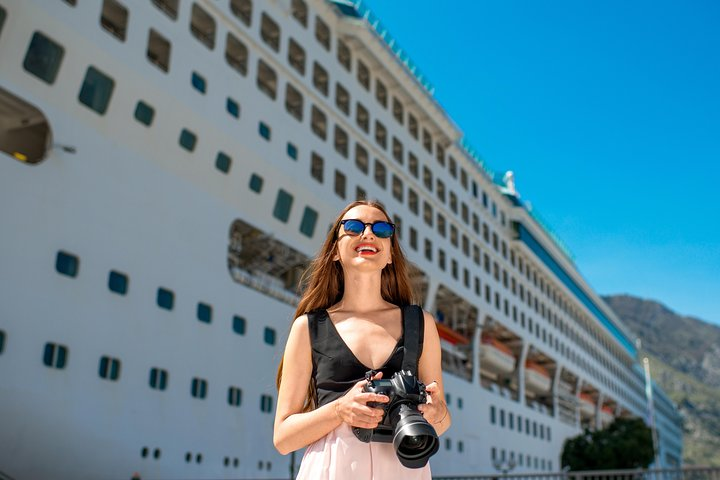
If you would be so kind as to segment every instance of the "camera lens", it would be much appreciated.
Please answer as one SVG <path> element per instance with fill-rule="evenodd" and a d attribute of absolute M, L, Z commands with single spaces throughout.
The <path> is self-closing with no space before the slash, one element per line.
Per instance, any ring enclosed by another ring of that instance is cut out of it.
<path fill-rule="evenodd" d="M 411 455 L 420 451 L 424 451 L 431 440 L 429 436 L 423 435 L 417 435 L 413 436 L 408 436 L 403 439 L 400 444 L 398 448 L 404 455 Z"/>
<path fill-rule="evenodd" d="M 402 405 L 392 412 L 394 431 L 393 443 L 399 460 L 406 468 L 420 468 L 427 464 L 429 458 L 437 452 L 439 447 L 439 441 L 436 433 L 432 426 L 427 422 L 417 410 L 406 405 Z"/>

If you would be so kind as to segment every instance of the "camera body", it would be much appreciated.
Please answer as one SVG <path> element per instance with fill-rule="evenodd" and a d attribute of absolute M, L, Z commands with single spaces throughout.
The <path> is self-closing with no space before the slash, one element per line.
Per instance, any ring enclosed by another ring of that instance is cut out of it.
<path fill-rule="evenodd" d="M 364 442 L 376 442 L 393 443 L 397 456 L 403 465 L 409 468 L 421 468 L 426 464 L 430 456 L 436 453 L 439 447 L 438 437 L 434 429 L 424 418 L 417 408 L 419 404 L 427 402 L 427 393 L 424 384 L 408 371 L 401 371 L 396 373 L 389 379 L 370 380 L 375 372 L 367 372 L 368 382 L 362 391 L 385 395 L 390 399 L 388 403 L 368 402 L 368 406 L 383 409 L 385 413 L 381 422 L 375 429 L 352 428 L 353 432 L 358 439 Z"/>

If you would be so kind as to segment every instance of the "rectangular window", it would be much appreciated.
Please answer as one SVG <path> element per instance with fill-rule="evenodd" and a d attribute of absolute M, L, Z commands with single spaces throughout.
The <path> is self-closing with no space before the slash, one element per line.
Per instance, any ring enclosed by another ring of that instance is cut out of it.
<path fill-rule="evenodd" d="M 73 278 L 77 276 L 79 268 L 79 258 L 75 255 L 62 251 L 58 251 L 56 258 L 55 267 L 57 272 L 59 273 Z"/>
<path fill-rule="evenodd" d="M 168 310 L 172 310 L 174 305 L 174 292 L 168 289 L 161 287 L 159 287 L 157 291 L 156 300 L 158 307 Z"/>
<path fill-rule="evenodd" d="M 446 201 L 445 192 L 445 186 L 443 182 L 439 179 L 437 179 L 436 182 L 436 193 L 439 200 L 444 203 Z"/>
<path fill-rule="evenodd" d="M 423 136 L 423 145 L 427 152 L 431 154 L 432 154 L 433 148 L 433 143 L 432 138 L 428 130 L 424 129 L 422 130 Z"/>
<path fill-rule="evenodd" d="M 424 242 L 424 253 L 425 257 L 428 261 L 432 261 L 433 253 L 433 249 L 431 240 L 426 238 Z"/>
<path fill-rule="evenodd" d="M 242 390 L 237 387 L 232 386 L 228 388 L 228 394 L 227 401 L 230 406 L 237 407 L 241 405 L 242 401 Z"/>
<path fill-rule="evenodd" d="M 109 290 L 115 293 L 122 295 L 126 295 L 128 288 L 128 284 L 129 282 L 127 274 L 122 273 L 114 270 L 110 270 L 108 278 L 108 286 Z"/>
<path fill-rule="evenodd" d="M 302 26 L 306 28 L 308 21 L 308 9 L 307 5 L 304 0 L 292 0 L 291 5 L 291 11 L 292 15 Z"/>
<path fill-rule="evenodd" d="M 273 212 L 273 216 L 277 219 L 283 222 L 287 222 L 289 218 L 292 206 L 293 200 L 293 196 L 288 192 L 283 189 L 279 189 L 276 200 Z"/>
<path fill-rule="evenodd" d="M 443 147 L 438 143 L 436 145 L 436 157 L 438 161 L 441 165 L 445 165 L 445 151 Z"/>
<path fill-rule="evenodd" d="M 437 230 L 439 234 L 443 237 L 446 237 L 446 222 L 445 218 L 442 214 L 438 213 L 436 218 L 437 224 Z"/>
<path fill-rule="evenodd" d="M 305 51 L 294 39 L 290 38 L 289 42 L 288 53 L 288 61 L 291 66 L 303 76 L 305 72 L 305 68 L 306 56 Z"/>
<path fill-rule="evenodd" d="M 403 185 L 401 179 L 393 173 L 392 178 L 392 193 L 394 198 L 400 202 L 404 201 L 403 200 Z"/>
<path fill-rule="evenodd" d="M 357 77 L 359 84 L 369 91 L 370 85 L 370 73 L 369 69 L 363 62 L 358 60 L 357 67 Z"/>
<path fill-rule="evenodd" d="M 216 156 L 215 167 L 220 171 L 226 174 L 228 173 L 231 167 L 232 161 L 231 157 L 223 152 L 218 152 Z"/>
<path fill-rule="evenodd" d="M 106 356 L 101 356 L 99 363 L 99 369 L 98 373 L 101 378 L 113 381 L 117 381 L 120 375 L 121 363 L 119 359 Z"/>
<path fill-rule="evenodd" d="M 238 102 L 233 99 L 229 97 L 227 97 L 226 102 L 226 111 L 233 117 L 237 119 L 240 115 L 240 106 Z"/>
<path fill-rule="evenodd" d="M 301 122 L 303 118 L 303 97 L 300 91 L 293 86 L 289 83 L 286 84 L 285 106 L 287 111 L 297 120 Z"/>
<path fill-rule="evenodd" d="M 155 367 L 150 370 L 150 374 L 149 383 L 151 388 L 158 390 L 165 390 L 167 387 L 168 378 L 168 374 L 167 370 L 162 369 Z"/>
<path fill-rule="evenodd" d="M 78 100 L 91 109 L 101 115 L 105 113 L 109 104 L 114 88 L 115 83 L 113 79 L 91 65 L 87 70 L 83 84 L 79 93 Z"/>
<path fill-rule="evenodd" d="M 338 40 L 337 45 L 337 58 L 339 63 L 349 72 L 351 69 L 351 63 L 352 61 L 350 48 L 348 47 L 346 43 L 341 40 Z"/>
<path fill-rule="evenodd" d="M 271 139 L 271 128 L 265 123 L 261 121 L 259 124 L 258 132 L 261 137 L 268 141 L 272 140 Z"/>
<path fill-rule="evenodd" d="M 356 105 L 356 120 L 357 124 L 365 133 L 369 133 L 369 112 L 362 104 L 358 103 Z"/>
<path fill-rule="evenodd" d="M 397 138 L 393 136 L 392 141 L 392 154 L 395 161 L 402 165 L 404 162 L 403 145 Z"/>
<path fill-rule="evenodd" d="M 452 190 L 449 194 L 449 201 L 450 208 L 456 215 L 458 212 L 458 203 L 457 196 Z"/>
<path fill-rule="evenodd" d="M 367 150 L 363 146 L 356 142 L 355 147 L 355 162 L 358 169 L 367 175 L 369 171 L 369 159 Z"/>
<path fill-rule="evenodd" d="M 298 152 L 297 147 L 293 144 L 289 142 L 287 144 L 286 150 L 287 154 L 291 159 L 296 160 L 298 159 Z"/>
<path fill-rule="evenodd" d="M 374 165 L 374 176 L 376 184 L 385 189 L 386 187 L 386 181 L 387 173 L 385 165 L 379 160 L 375 158 Z"/>
<path fill-rule="evenodd" d="M 384 84 L 378 79 L 376 79 L 376 84 L 375 95 L 377 100 L 379 104 L 385 108 L 387 108 L 387 101 L 388 97 L 387 93 L 387 89 Z"/>
<path fill-rule="evenodd" d="M 300 232 L 310 238 L 314 235 L 314 230 L 317 222 L 318 216 L 318 212 L 310 207 L 306 206 L 303 214 L 300 226 Z"/>
<path fill-rule="evenodd" d="M 376 120 L 375 123 L 375 139 L 377 144 L 383 148 L 387 148 L 387 131 L 384 125 L 380 122 Z"/>
<path fill-rule="evenodd" d="M 392 104 L 393 117 L 400 125 L 404 125 L 404 108 L 402 103 L 397 97 L 393 97 Z"/>
<path fill-rule="evenodd" d="M 208 386 L 207 380 L 195 377 L 191 381 L 191 396 L 194 398 L 202 399 L 206 398 L 207 394 L 207 384 Z"/>
<path fill-rule="evenodd" d="M 329 91 L 329 76 L 327 70 L 322 67 L 319 63 L 315 62 L 313 64 L 313 84 L 317 90 L 321 92 L 325 96 L 327 96 Z"/>
<path fill-rule="evenodd" d="M 230 0 L 230 8 L 233 14 L 245 24 L 248 28 L 251 24 L 252 14 L 252 0 Z"/>
<path fill-rule="evenodd" d="M 348 135 L 342 128 L 335 124 L 334 131 L 334 146 L 336 151 L 344 157 L 347 158 L 349 154 L 349 142 Z"/>
<path fill-rule="evenodd" d="M 58 369 L 63 369 L 66 367 L 68 354 L 68 349 L 66 346 L 50 342 L 45 344 L 43 358 L 43 363 L 48 367 Z"/>
<path fill-rule="evenodd" d="M 350 103 L 350 95 L 348 91 L 340 84 L 336 83 L 335 93 L 336 92 L 335 98 L 335 102 L 337 106 L 341 111 L 347 115 L 349 115 Z"/>
<path fill-rule="evenodd" d="M 314 152 L 312 152 L 311 157 L 311 176 L 320 183 L 323 183 L 324 159 L 321 156 Z"/>
<path fill-rule="evenodd" d="M 272 48 L 275 52 L 279 52 L 281 38 L 280 27 L 270 16 L 263 12 L 261 18 L 261 37 L 266 44 Z"/>
<path fill-rule="evenodd" d="M 317 107 L 313 104 L 311 112 L 311 128 L 313 132 L 319 137 L 325 141 L 327 137 L 327 118 L 324 112 L 323 112 Z"/>
<path fill-rule="evenodd" d="M 426 224 L 431 227 L 433 226 L 433 209 L 431 205 L 426 201 L 423 201 L 423 217 Z"/>
<path fill-rule="evenodd" d="M 277 76 L 275 71 L 261 59 L 258 59 L 257 85 L 260 90 L 274 100 L 276 98 L 277 82 Z"/>
<path fill-rule="evenodd" d="M 269 345 L 275 345 L 276 341 L 276 333 L 275 329 L 269 327 L 265 327 L 264 330 L 264 342 Z"/>
<path fill-rule="evenodd" d="M 448 160 L 448 169 L 450 174 L 453 178 L 457 178 L 457 164 L 455 158 L 449 155 Z M 438 149 L 440 148 L 439 146 Z"/>
<path fill-rule="evenodd" d="M 460 182 L 462 187 L 466 190 L 468 189 L 468 175 L 466 170 L 465 169 L 461 167 L 460 170 Z"/>
<path fill-rule="evenodd" d="M 426 166 L 424 166 L 423 169 L 423 182 L 425 186 L 428 191 L 432 192 L 433 188 L 433 178 L 431 170 Z"/>
<path fill-rule="evenodd" d="M 211 323 L 213 310 L 211 305 L 206 303 L 200 302 L 197 305 L 196 316 L 199 321 L 205 323 Z"/>
<path fill-rule="evenodd" d="M 409 232 L 410 230 L 410 240 L 409 242 L 411 247 L 415 250 L 417 250 L 418 246 L 418 236 L 416 228 L 410 227 Z"/>
<path fill-rule="evenodd" d="M 260 407 L 262 412 L 267 413 L 271 413 L 273 409 L 273 397 L 272 397 L 268 395 L 261 395 L 261 403 Z"/>
<path fill-rule="evenodd" d="M 408 187 L 408 207 L 414 214 L 418 215 L 419 211 L 419 199 L 417 193 L 412 189 Z"/>
<path fill-rule="evenodd" d="M 127 25 L 128 21 L 128 9 L 115 0 L 104 0 L 100 20 L 101 27 L 115 37 L 124 42 L 126 38 Z"/>
<path fill-rule="evenodd" d="M 443 249 L 439 249 L 438 252 L 438 265 L 441 270 L 445 271 L 446 269 L 446 261 L 445 252 Z"/>
<path fill-rule="evenodd" d="M 416 178 L 420 177 L 419 176 L 419 162 L 417 157 L 411 152 L 409 152 L 408 157 L 408 166 L 410 173 Z"/>
<path fill-rule="evenodd" d="M 343 199 L 347 198 L 346 197 L 346 177 L 343 173 L 338 170 L 335 170 L 335 175 L 334 190 L 336 195 Z"/>
<path fill-rule="evenodd" d="M 195 38 L 208 48 L 212 50 L 214 47 L 215 42 L 216 24 L 214 19 L 202 8 L 197 3 L 193 3 L 191 15 L 190 30 Z"/>
<path fill-rule="evenodd" d="M 249 182 L 249 186 L 250 190 L 256 193 L 261 193 L 264 181 L 262 177 L 258 175 L 253 173 L 250 178 Z"/>
<path fill-rule="evenodd" d="M 367 194 L 365 190 L 361 187 L 360 186 L 356 186 L 356 199 L 359 200 L 363 200 L 367 199 Z"/>
<path fill-rule="evenodd" d="M 187 129 L 182 129 L 179 139 L 179 145 L 186 150 L 190 151 L 190 152 L 194 151 L 195 147 L 197 143 L 197 136 L 191 131 Z"/>
<path fill-rule="evenodd" d="M 138 101 L 135 111 L 134 116 L 137 121 L 147 126 L 151 126 L 154 116 L 154 108 L 142 101 Z"/>
<path fill-rule="evenodd" d="M 411 114 L 408 114 L 408 130 L 412 137 L 416 139 L 417 141 L 418 137 L 418 122 L 416 118 L 416 117 Z"/>
<path fill-rule="evenodd" d="M 171 19 L 176 21 L 178 13 L 178 4 L 179 0 L 151 0 L 154 5 Z"/>
<path fill-rule="evenodd" d="M 329 51 L 330 49 L 331 36 L 329 26 L 318 16 L 316 16 L 315 23 L 315 36 L 317 40 L 325 49 Z"/>
<path fill-rule="evenodd" d="M 244 76 L 247 75 L 248 55 L 248 50 L 245 44 L 229 32 L 226 37 L 225 59 L 229 66 L 239 73 Z"/>
<path fill-rule="evenodd" d="M 196 72 L 192 72 L 191 79 L 191 83 L 192 87 L 201 93 L 205 95 L 207 88 L 207 83 L 205 78 Z"/>
<path fill-rule="evenodd" d="M 39 32 L 35 32 L 30 41 L 30 45 L 23 61 L 23 68 L 34 75 L 41 80 L 51 85 L 55 82 L 65 51 L 61 45 Z"/>

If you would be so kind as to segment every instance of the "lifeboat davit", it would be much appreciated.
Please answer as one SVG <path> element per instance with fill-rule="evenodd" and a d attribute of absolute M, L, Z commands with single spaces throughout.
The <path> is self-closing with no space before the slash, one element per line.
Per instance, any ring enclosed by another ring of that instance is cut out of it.
<path fill-rule="evenodd" d="M 493 337 L 488 335 L 482 335 L 481 339 L 480 356 L 480 366 L 482 370 L 496 374 L 507 374 L 513 372 L 515 365 L 515 358 L 510 347 L 509 347 Z"/>
<path fill-rule="evenodd" d="M 549 391 L 551 387 L 551 380 L 549 372 L 546 368 L 531 360 L 527 360 L 525 364 L 525 376 L 526 388 L 530 391 L 537 393 L 545 393 Z"/>
<path fill-rule="evenodd" d="M 595 414 L 595 403 L 591 396 L 591 395 L 585 393 L 581 393 L 579 397 L 580 411 L 582 415 L 590 417 Z"/>
<path fill-rule="evenodd" d="M 437 322 L 436 324 L 439 336 L 441 340 L 446 342 L 454 346 L 460 345 L 464 345 L 470 343 L 469 339 L 463 335 L 441 322 Z"/>

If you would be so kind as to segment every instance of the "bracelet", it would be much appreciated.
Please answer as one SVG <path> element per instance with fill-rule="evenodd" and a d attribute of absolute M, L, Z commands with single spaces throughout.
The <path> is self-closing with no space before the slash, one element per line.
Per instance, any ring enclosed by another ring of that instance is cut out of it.
<path fill-rule="evenodd" d="M 448 410 L 447 405 L 444 401 L 443 404 L 445 408 L 445 412 L 442 418 L 437 422 L 433 422 L 434 425 L 440 424 L 444 421 L 448 414 Z"/>

